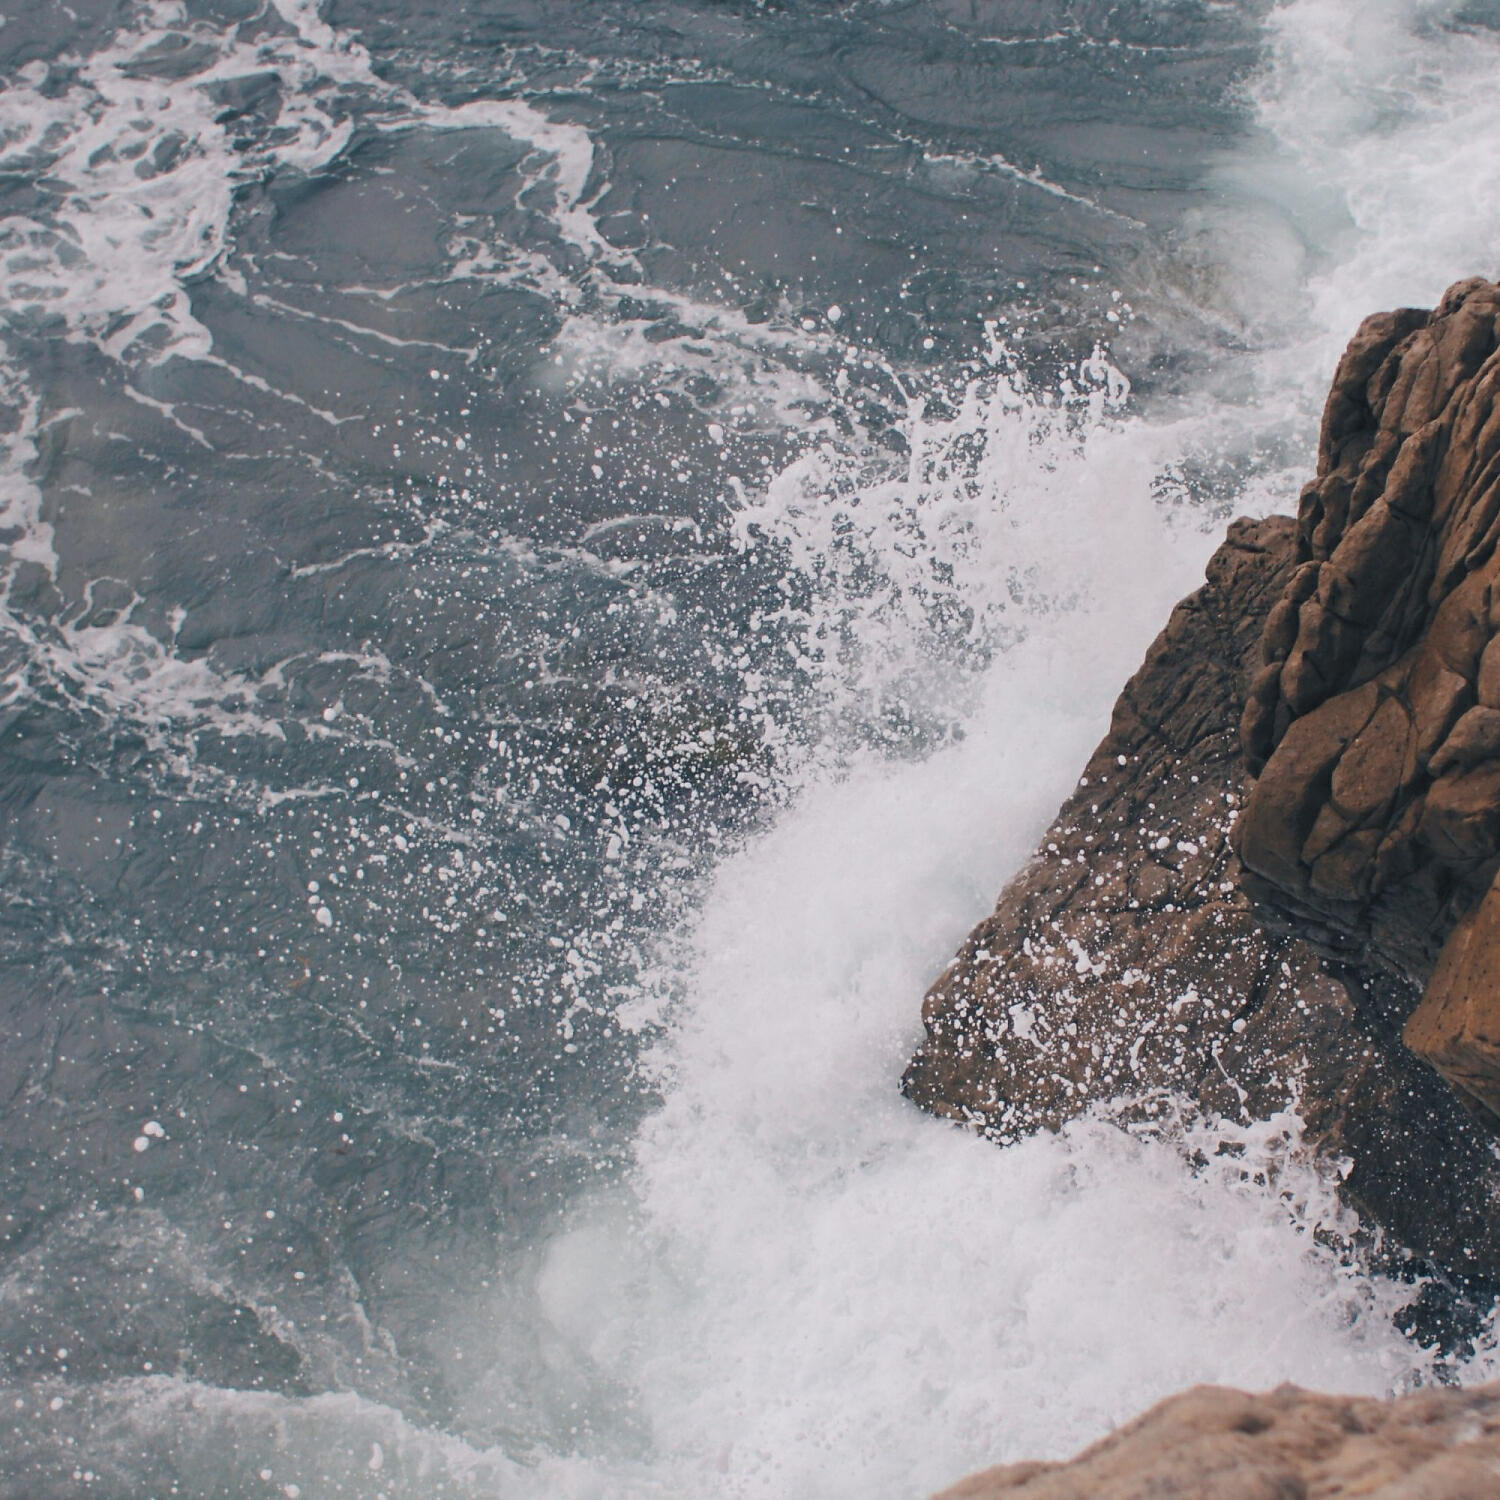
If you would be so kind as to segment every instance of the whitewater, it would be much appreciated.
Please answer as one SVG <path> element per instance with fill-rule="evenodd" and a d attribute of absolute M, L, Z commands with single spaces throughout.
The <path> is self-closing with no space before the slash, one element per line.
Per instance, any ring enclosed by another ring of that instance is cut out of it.
<path fill-rule="evenodd" d="M 1106 725 L 1111 702 L 1234 516 L 1295 508 L 1333 363 L 1361 317 L 1494 270 L 1500 220 L 1500 30 L 1483 6 L 1386 0 L 1175 8 L 1196 27 L 1233 16 L 1248 60 L 1224 85 L 1233 124 L 1195 137 L 1194 187 L 1159 209 L 983 147 L 881 127 L 866 185 L 900 152 L 903 192 L 1035 196 L 1095 227 L 1040 292 L 1030 269 L 989 300 L 931 297 L 898 328 L 876 280 L 827 285 L 810 263 L 774 284 L 661 244 L 705 214 L 685 168 L 659 243 L 612 101 L 700 89 L 713 119 L 733 69 L 714 58 L 584 56 L 569 38 L 513 41 L 529 9 L 451 59 L 302 0 L 214 8 L 155 2 L 10 68 L 0 102 L 5 169 L 62 183 L 54 201 L 7 204 L 1 226 L 5 725 L 27 748 L 6 870 L 17 918 L 9 960 L 72 997 L 130 1012 L 91 1052 L 66 1009 L 17 1010 L 18 1053 L 51 1058 L 13 1090 L 0 1300 L 0 1495 L 917 1497 L 990 1462 L 1063 1456 L 1192 1381 L 1377 1393 L 1496 1374 L 1487 1341 L 1455 1358 L 1406 1337 L 1413 1286 L 1368 1270 L 1333 1167 L 1302 1155 L 1295 1115 L 1248 1128 L 1194 1117 L 1146 1135 L 1100 1114 L 1005 1148 L 915 1111 L 898 1093 L 926 986 L 1030 851 Z M 783 83 L 787 139 L 814 138 L 812 69 Z M 146 521 L 98 478 L 115 463 L 138 498 L 181 485 L 179 507 Z M 385 188 L 443 227 L 419 264 Z M 299 217 L 323 181 L 345 195 L 313 232 Z M 247 121 L 270 74 L 284 99 L 274 123 Z M 1155 39 L 1097 42 L 1139 55 L 1147 97 Z M 139 538 L 204 534 L 201 555 Z M 223 1089 L 194 1113 L 197 1068 Z M 112 1081 L 128 1059 L 157 1094 Z M 750 47 L 761 7 L 733 14 Z"/>

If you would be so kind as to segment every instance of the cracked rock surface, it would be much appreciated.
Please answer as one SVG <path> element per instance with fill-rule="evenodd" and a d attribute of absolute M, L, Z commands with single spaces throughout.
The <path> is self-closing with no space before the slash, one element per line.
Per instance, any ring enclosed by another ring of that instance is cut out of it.
<path fill-rule="evenodd" d="M 1500 1111 L 1500 896 L 1489 896 L 1500 864 L 1500 316 L 1500 285 L 1474 279 L 1452 287 L 1434 312 L 1404 310 L 1367 319 L 1341 362 L 1325 413 L 1317 476 L 1303 493 L 1297 526 L 1296 563 L 1265 623 L 1259 667 L 1248 694 L 1242 726 L 1247 762 L 1258 776 L 1235 837 L 1251 894 L 1294 926 L 1427 988 L 1421 1008 L 1407 1024 L 1407 1042 L 1485 1111 Z"/>

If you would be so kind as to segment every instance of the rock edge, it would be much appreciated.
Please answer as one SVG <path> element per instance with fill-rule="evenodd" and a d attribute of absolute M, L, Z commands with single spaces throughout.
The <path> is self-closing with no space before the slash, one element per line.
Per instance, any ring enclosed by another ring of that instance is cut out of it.
<path fill-rule="evenodd" d="M 1167 1399 L 1066 1463 L 1025 1463 L 996 1467 L 965 1479 L 933 1500 L 1226 1500 L 1327 1500 L 1356 1495 L 1368 1500 L 1493 1500 L 1500 1492 L 1500 1383 L 1463 1390 L 1427 1390 L 1391 1401 L 1318 1395 L 1288 1384 L 1261 1396 L 1215 1386 L 1199 1386 Z"/>

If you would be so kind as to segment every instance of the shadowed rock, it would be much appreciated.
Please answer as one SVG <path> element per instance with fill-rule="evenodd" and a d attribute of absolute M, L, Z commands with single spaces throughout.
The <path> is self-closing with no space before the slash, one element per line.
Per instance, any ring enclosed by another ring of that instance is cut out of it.
<path fill-rule="evenodd" d="M 1198 1387 L 1166 1400 L 1066 1464 L 1025 1463 L 990 1469 L 943 1492 L 936 1500 L 1157 1500 L 1326 1500 L 1357 1495 L 1369 1500 L 1492 1500 L 1500 1491 L 1500 1385 L 1421 1392 L 1392 1402 L 1316 1395 L 1289 1385 L 1259 1396 L 1219 1387 Z"/>

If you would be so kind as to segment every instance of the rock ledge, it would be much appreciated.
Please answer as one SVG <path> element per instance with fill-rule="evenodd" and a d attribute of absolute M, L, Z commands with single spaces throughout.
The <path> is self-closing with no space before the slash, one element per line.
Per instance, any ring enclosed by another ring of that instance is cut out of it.
<path fill-rule="evenodd" d="M 1317 1395 L 1288 1384 L 1262 1396 L 1202 1385 L 1168 1399 L 1067 1463 L 1024 1463 L 993 1468 L 962 1481 L 934 1500 L 1223 1500 L 1327 1500 L 1358 1495 L 1365 1500 L 1493 1500 L 1500 1492 L 1500 1383 L 1466 1390 L 1429 1390 L 1392 1401 Z"/>

